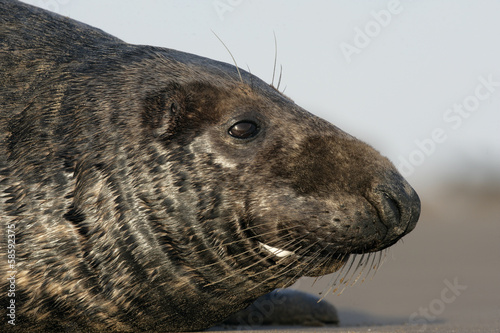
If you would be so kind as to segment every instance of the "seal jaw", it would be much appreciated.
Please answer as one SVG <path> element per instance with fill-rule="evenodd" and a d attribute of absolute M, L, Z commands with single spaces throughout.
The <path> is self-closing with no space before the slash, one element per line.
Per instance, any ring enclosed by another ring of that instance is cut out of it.
<path fill-rule="evenodd" d="M 260 248 L 265 254 L 267 259 L 275 258 L 274 263 L 282 267 L 289 267 L 296 266 L 300 268 L 303 275 L 312 277 L 321 276 L 335 272 L 345 265 L 349 258 L 350 254 L 333 255 L 330 253 L 316 254 L 311 256 L 307 255 L 300 255 L 295 252 L 271 246 L 259 241 L 258 243 Z M 290 272 L 295 275 L 295 271 L 291 268 Z"/>

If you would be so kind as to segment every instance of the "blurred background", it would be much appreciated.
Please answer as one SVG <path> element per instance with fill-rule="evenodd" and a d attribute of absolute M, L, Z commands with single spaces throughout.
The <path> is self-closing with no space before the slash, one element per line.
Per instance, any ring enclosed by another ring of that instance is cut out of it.
<path fill-rule="evenodd" d="M 163 1 L 31 0 L 26 2 L 95 26 L 130 43 L 167 47 L 230 63 L 232 59 L 213 31 L 224 41 L 239 65 L 268 82 L 272 81 L 276 34 L 277 46 L 277 69 L 275 83 L 282 67 L 281 89 L 298 104 L 373 146 L 393 161 L 421 196 L 423 208 L 421 220 L 414 231 L 387 253 L 385 263 L 372 280 L 347 288 L 342 295 L 329 294 L 325 298 L 337 306 L 343 325 L 395 324 L 418 320 L 422 323 L 445 322 L 477 322 L 500 328 L 500 41 L 500 1 L 431 0 L 423 1 L 335 1 L 193 0 Z M 325 277 L 317 281 L 302 279 L 294 288 L 317 293 L 325 289 L 333 277 Z"/>

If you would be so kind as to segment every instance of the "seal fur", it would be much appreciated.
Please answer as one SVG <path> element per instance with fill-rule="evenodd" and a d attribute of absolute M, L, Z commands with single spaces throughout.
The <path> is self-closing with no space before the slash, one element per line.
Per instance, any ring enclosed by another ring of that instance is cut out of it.
<path fill-rule="evenodd" d="M 273 289 L 291 284 L 302 275 L 315 276 L 331 273 L 343 265 L 351 253 L 377 252 L 393 244 L 415 227 L 420 209 L 418 196 L 387 159 L 367 145 L 297 106 L 294 102 L 254 76 L 241 70 L 241 81 L 235 67 L 198 56 L 159 47 L 131 45 L 82 23 L 16 1 L 0 0 L 0 219 L 1 290 L 8 290 L 11 271 L 7 265 L 10 240 L 15 239 L 15 298 L 2 293 L 2 318 L 11 299 L 16 301 L 16 326 L 19 330 L 62 331 L 187 331 L 207 328 L 250 304 Z"/>

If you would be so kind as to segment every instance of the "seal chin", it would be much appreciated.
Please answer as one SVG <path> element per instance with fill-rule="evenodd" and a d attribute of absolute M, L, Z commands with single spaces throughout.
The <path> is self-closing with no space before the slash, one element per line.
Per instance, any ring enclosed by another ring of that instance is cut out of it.
<path fill-rule="evenodd" d="M 262 248 L 274 255 L 280 258 L 288 257 L 289 256 L 294 254 L 294 252 L 278 248 L 259 242 L 259 244 L 261 247 Z"/>

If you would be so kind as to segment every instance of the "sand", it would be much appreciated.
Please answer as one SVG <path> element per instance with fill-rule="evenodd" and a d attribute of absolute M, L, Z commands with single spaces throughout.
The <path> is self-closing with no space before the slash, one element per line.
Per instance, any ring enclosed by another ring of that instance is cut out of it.
<path fill-rule="evenodd" d="M 389 251 L 385 262 L 372 279 L 347 287 L 341 295 L 327 295 L 326 299 L 337 307 L 341 323 L 340 327 L 271 327 L 261 328 L 266 332 L 478 332 L 500 332 L 500 184 L 475 185 L 470 183 L 441 185 L 437 187 L 416 188 L 422 198 L 422 214 L 417 228 Z M 320 293 L 333 277 L 327 276 L 315 282 L 310 278 L 302 278 L 293 288 L 313 293 Z"/>

